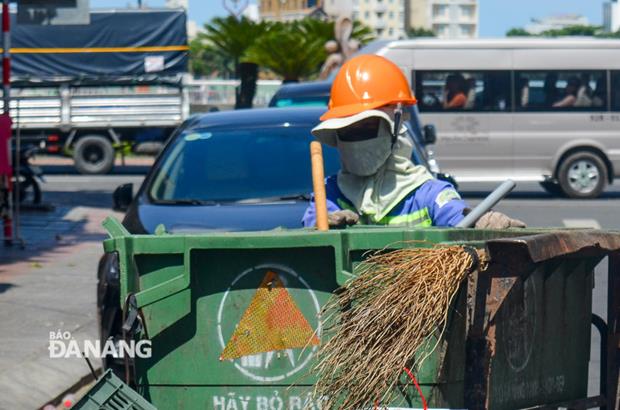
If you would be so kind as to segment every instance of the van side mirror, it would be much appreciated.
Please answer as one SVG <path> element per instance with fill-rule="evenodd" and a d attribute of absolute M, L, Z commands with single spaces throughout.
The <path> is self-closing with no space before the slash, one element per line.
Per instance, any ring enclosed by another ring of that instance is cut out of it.
<path fill-rule="evenodd" d="M 129 183 L 118 186 L 113 193 L 113 210 L 118 211 L 125 212 L 129 207 L 132 201 L 133 197 L 133 183 Z"/>
<path fill-rule="evenodd" d="M 434 125 L 425 125 L 423 129 L 424 145 L 432 145 L 436 143 L 436 129 Z"/>

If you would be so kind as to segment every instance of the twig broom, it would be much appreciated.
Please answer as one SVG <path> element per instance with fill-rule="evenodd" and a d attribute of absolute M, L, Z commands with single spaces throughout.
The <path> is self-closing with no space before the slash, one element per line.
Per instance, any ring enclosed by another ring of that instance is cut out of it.
<path fill-rule="evenodd" d="M 450 308 L 461 284 L 468 274 L 485 263 L 485 257 L 483 253 L 472 248 L 460 246 L 436 246 L 432 248 L 408 247 L 390 252 L 380 251 L 376 252 L 360 265 L 358 270 L 359 276 L 346 283 L 325 306 L 322 315 L 326 325 L 315 371 L 319 377 L 315 389 L 315 397 L 324 399 L 324 409 L 369 409 L 376 403 L 388 404 L 396 392 L 395 388 L 405 368 L 419 369 L 423 362 L 432 352 L 444 333 Z M 427 353 L 420 357 L 421 350 Z"/>

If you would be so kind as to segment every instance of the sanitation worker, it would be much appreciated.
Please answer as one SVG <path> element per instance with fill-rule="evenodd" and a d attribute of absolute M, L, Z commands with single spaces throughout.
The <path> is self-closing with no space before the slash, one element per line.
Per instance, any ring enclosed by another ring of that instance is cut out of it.
<path fill-rule="evenodd" d="M 413 144 L 403 124 L 403 107 L 416 103 L 405 77 L 398 67 L 385 58 L 374 55 L 361 55 L 346 62 L 341 68 L 333 82 L 329 109 L 321 118 L 321 123 L 311 131 L 316 139 L 323 143 L 338 148 L 342 166 L 338 174 L 326 178 L 328 220 L 331 227 L 341 227 L 358 223 L 362 224 L 417 227 L 442 226 L 455 226 L 470 210 L 451 183 L 438 180 L 422 165 L 415 165 L 411 160 Z M 481 217 L 476 224 L 477 228 L 502 229 L 512 227 L 524 227 L 523 222 L 510 218 L 502 213 L 491 211 Z M 315 206 L 313 200 L 303 216 L 303 225 L 307 227 L 316 226 Z"/>

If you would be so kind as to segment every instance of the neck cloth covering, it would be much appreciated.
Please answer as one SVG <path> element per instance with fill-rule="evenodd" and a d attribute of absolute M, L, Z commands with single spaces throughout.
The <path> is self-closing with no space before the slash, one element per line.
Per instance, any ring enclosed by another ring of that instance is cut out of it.
<path fill-rule="evenodd" d="M 414 164 L 410 159 L 413 151 L 413 142 L 408 135 L 406 127 L 402 125 L 396 141 L 387 153 L 384 161 L 372 175 L 359 175 L 358 169 L 371 169 L 376 168 L 369 157 L 369 144 L 373 144 L 377 151 L 377 156 L 383 157 L 383 145 L 387 138 L 387 143 L 391 145 L 390 132 L 394 126 L 394 122 L 388 114 L 381 110 L 368 110 L 349 117 L 326 120 L 312 130 L 313 135 L 321 142 L 338 148 L 341 154 L 342 167 L 337 176 L 338 187 L 346 198 L 353 204 L 359 213 L 368 217 L 370 221 L 377 223 L 382 219 L 409 194 L 433 177 L 424 166 Z M 380 117 L 385 124 L 379 127 L 379 135 L 376 139 L 344 144 L 359 144 L 360 148 L 352 150 L 344 147 L 337 137 L 337 130 L 369 117 Z M 356 159 L 362 162 L 361 166 L 351 166 L 351 153 L 357 153 L 361 156 Z M 376 140 L 372 143 L 366 142 Z"/>

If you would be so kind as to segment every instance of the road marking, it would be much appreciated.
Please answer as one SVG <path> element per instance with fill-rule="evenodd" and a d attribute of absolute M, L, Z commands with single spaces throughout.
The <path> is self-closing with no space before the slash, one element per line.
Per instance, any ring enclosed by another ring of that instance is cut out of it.
<path fill-rule="evenodd" d="M 78 206 L 73 208 L 68 212 L 64 215 L 62 219 L 66 221 L 78 222 L 87 219 L 87 214 L 88 210 L 86 207 Z"/>
<path fill-rule="evenodd" d="M 584 228 L 597 229 L 601 229 L 601 227 L 597 220 L 593 219 L 563 219 L 563 226 L 570 228 Z"/>

